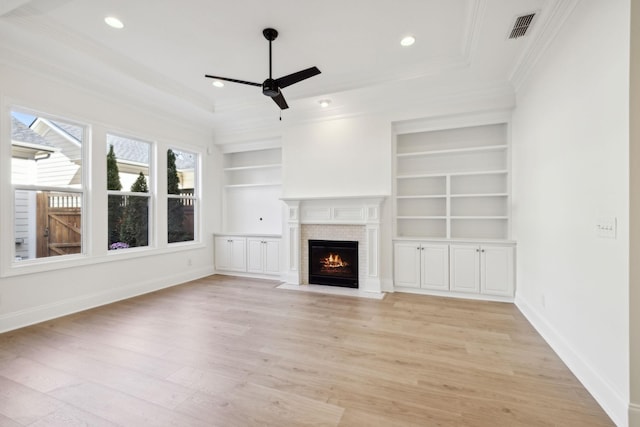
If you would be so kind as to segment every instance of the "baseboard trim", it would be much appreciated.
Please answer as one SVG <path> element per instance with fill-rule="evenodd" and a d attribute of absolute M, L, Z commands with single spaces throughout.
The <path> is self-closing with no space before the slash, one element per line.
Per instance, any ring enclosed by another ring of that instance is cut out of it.
<path fill-rule="evenodd" d="M 0 333 L 6 332 L 85 310 L 108 304 L 184 283 L 214 274 L 213 266 L 197 269 L 193 269 L 173 275 L 147 281 L 129 286 L 121 287 L 78 297 L 55 302 L 5 314 L 0 317 Z"/>
<path fill-rule="evenodd" d="M 515 305 L 530 323 L 545 340 L 600 405 L 617 426 L 627 426 L 630 412 L 629 405 L 605 379 L 586 361 L 582 357 L 558 331 L 530 304 L 521 297 L 516 295 Z"/>
<path fill-rule="evenodd" d="M 635 404 L 631 403 L 629 406 L 629 427 L 640 427 L 640 404 Z"/>
<path fill-rule="evenodd" d="M 418 288 L 395 286 L 392 292 L 399 292 L 433 296 L 453 298 L 497 302 L 514 303 L 514 297 L 499 296 L 476 293 L 466 293 L 447 291 L 442 291 Z"/>

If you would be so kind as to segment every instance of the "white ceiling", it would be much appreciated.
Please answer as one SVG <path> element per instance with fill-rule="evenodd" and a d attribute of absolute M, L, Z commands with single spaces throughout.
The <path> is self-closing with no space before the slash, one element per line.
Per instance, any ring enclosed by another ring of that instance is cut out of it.
<path fill-rule="evenodd" d="M 367 92 L 380 103 L 394 105 L 402 94 L 393 88 L 403 87 L 414 93 L 427 93 L 444 88 L 508 85 L 512 74 L 531 45 L 537 31 L 548 24 L 550 11 L 564 0 L 236 0 L 230 1 L 196 0 L 4 0 L 0 7 L 0 38 L 23 56 L 35 56 L 51 65 L 50 70 L 127 93 L 137 93 L 154 103 L 171 101 L 173 110 L 214 125 L 236 119 L 250 121 L 253 116 L 278 114 L 278 107 L 256 87 L 227 83 L 223 89 L 214 88 L 204 74 L 213 74 L 261 83 L 268 75 L 268 43 L 261 33 L 265 27 L 275 27 L 281 35 L 273 43 L 273 72 L 275 78 L 316 65 L 323 73 L 282 90 L 292 111 L 315 108 L 319 98 L 331 98 L 337 104 L 348 109 L 349 102 Z M 540 12 L 528 36 L 517 40 L 506 39 L 516 16 L 533 11 Z M 106 15 L 118 16 L 126 26 L 121 30 L 114 30 L 103 23 Z M 415 35 L 417 42 L 410 48 L 402 48 L 398 42 L 406 34 Z"/>

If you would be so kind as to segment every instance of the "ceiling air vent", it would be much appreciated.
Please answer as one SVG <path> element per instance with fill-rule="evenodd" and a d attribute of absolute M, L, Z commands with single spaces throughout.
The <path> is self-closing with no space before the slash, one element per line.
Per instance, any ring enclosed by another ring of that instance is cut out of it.
<path fill-rule="evenodd" d="M 528 14 L 516 17 L 514 25 L 509 35 L 508 39 L 516 39 L 525 36 L 533 21 L 537 13 Z"/>

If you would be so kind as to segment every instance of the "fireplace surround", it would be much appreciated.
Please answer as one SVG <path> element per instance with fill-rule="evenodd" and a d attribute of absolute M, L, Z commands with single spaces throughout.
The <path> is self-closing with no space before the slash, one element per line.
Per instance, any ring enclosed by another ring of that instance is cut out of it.
<path fill-rule="evenodd" d="M 380 265 L 380 220 L 381 206 L 385 198 L 384 196 L 349 196 L 334 198 L 282 198 L 287 206 L 287 225 L 284 232 L 283 247 L 285 259 L 285 271 L 282 278 L 287 284 L 300 285 L 308 281 L 308 240 L 353 240 L 359 243 L 358 289 L 362 291 L 380 293 L 382 289 L 379 271 Z"/>

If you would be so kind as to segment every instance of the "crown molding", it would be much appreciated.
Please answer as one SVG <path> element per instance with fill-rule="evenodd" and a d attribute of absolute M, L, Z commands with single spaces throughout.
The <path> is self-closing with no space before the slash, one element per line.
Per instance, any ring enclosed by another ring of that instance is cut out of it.
<path fill-rule="evenodd" d="M 486 0 L 472 0 L 469 5 L 469 9 L 466 26 L 465 27 L 465 34 L 461 48 L 462 56 L 467 64 L 470 64 L 476 51 L 479 40 L 480 28 L 480 23 L 484 15 L 486 7 Z"/>
<path fill-rule="evenodd" d="M 99 43 L 74 33 L 51 21 L 34 18 L 34 14 L 27 13 L 31 6 L 27 5 L 20 10 L 25 9 L 26 13 L 11 17 L 11 21 L 7 21 L 2 27 L 3 38 L 8 49 L 19 49 L 23 56 L 36 59 L 47 66 L 62 69 L 69 75 L 82 74 L 83 80 L 99 85 L 103 79 L 113 77 L 116 82 L 123 77 L 136 82 L 136 84 L 184 101 L 203 111 L 213 112 L 214 108 L 212 102 L 201 94 L 174 80 Z M 92 65 L 101 75 L 96 75 L 92 72 L 83 72 L 83 66 L 88 70 Z"/>
<path fill-rule="evenodd" d="M 404 92 L 394 97 L 386 99 L 384 103 L 377 102 L 380 88 L 372 88 L 341 94 L 343 98 L 349 97 L 344 103 L 334 102 L 335 106 L 330 110 L 320 110 L 314 102 L 296 106 L 296 111 L 292 111 L 290 116 L 280 121 L 271 114 L 268 118 L 254 111 L 249 117 L 245 116 L 242 121 L 234 121 L 226 125 L 221 120 L 214 124 L 215 135 L 214 140 L 216 145 L 222 146 L 280 136 L 290 127 L 314 123 L 376 116 L 391 123 L 445 116 L 472 113 L 480 111 L 511 110 L 515 104 L 515 94 L 511 85 L 507 82 L 494 82 L 493 84 L 475 85 L 462 87 L 452 86 L 438 94 L 413 90 L 410 97 Z M 394 88 L 386 87 L 385 91 L 392 93 Z"/>
<path fill-rule="evenodd" d="M 509 76 L 509 80 L 512 84 L 516 92 L 521 88 L 528 79 L 533 69 L 549 47 L 562 28 L 564 23 L 572 13 L 579 1 L 580 0 L 548 0 L 546 5 L 542 9 L 543 13 L 548 16 L 544 19 L 537 19 L 540 26 L 531 36 L 532 38 L 526 48 L 516 62 L 514 67 Z"/>

